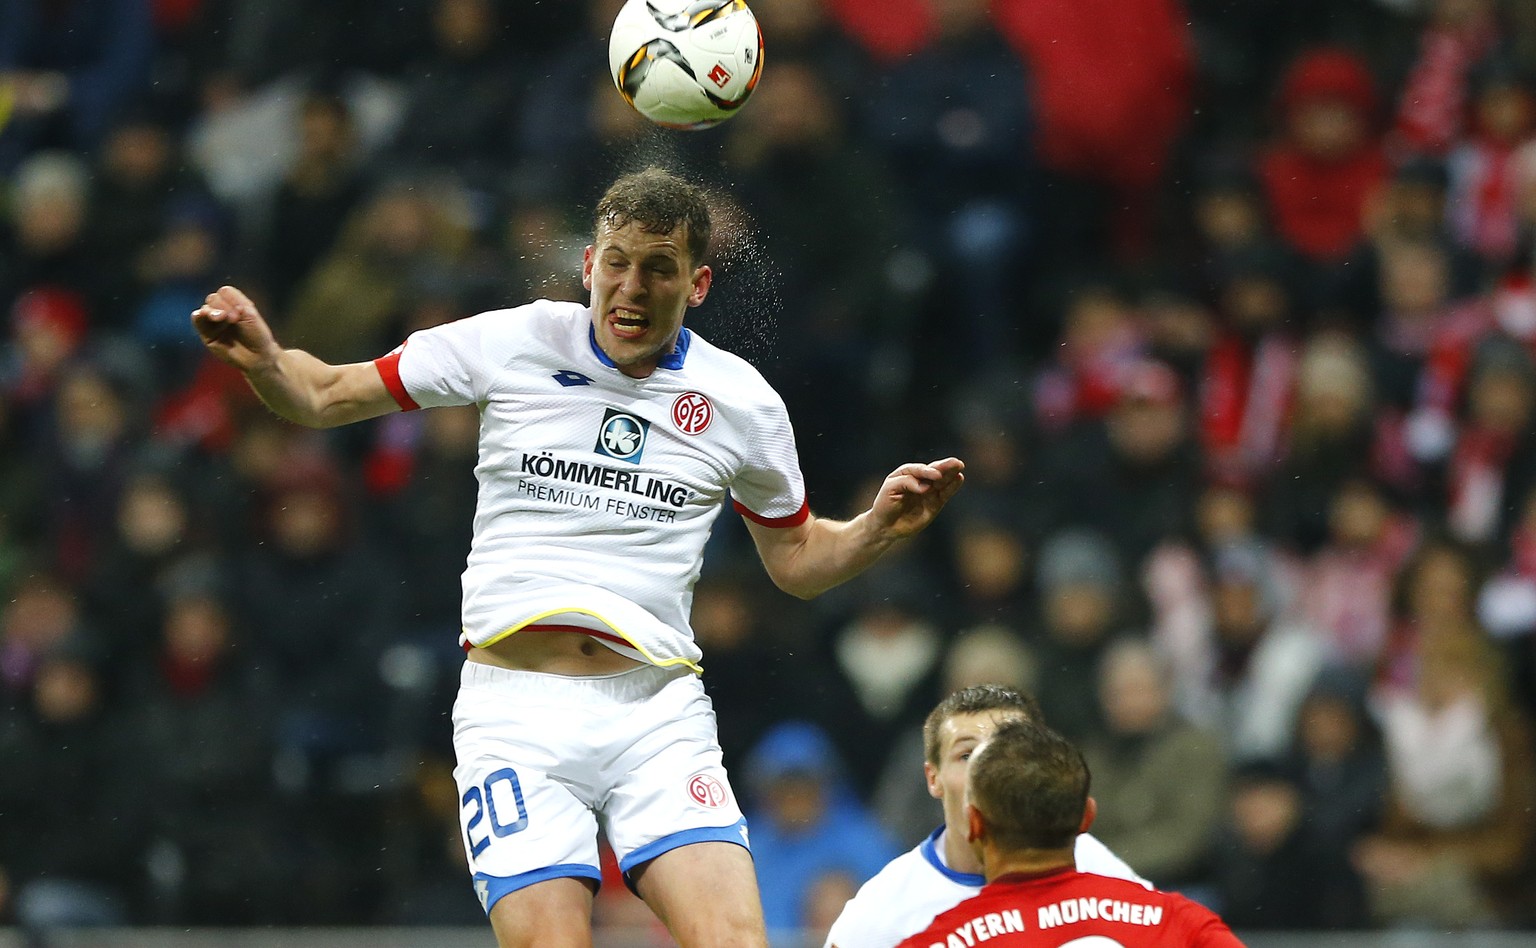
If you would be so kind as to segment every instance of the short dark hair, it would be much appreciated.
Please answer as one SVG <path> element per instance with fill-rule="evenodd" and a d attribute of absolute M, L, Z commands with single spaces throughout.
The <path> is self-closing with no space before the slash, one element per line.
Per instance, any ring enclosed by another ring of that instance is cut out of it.
<path fill-rule="evenodd" d="M 1001 725 L 971 758 L 968 774 L 969 802 L 981 813 L 989 835 L 1001 849 L 1070 849 L 1079 833 L 1088 798 L 1090 777 L 1087 765 L 1078 749 L 1055 731 L 1029 720 L 1014 720 Z"/>
<path fill-rule="evenodd" d="M 939 730 L 948 719 L 957 715 L 997 711 L 1015 712 L 1030 721 L 1043 722 L 1043 716 L 1039 703 L 1033 696 L 999 684 L 982 684 L 968 687 L 952 693 L 935 707 L 926 718 L 923 727 L 925 758 L 927 762 L 936 766 L 939 762 L 940 750 Z"/>
<path fill-rule="evenodd" d="M 614 229 L 621 228 L 632 222 L 638 223 L 647 233 L 668 234 L 681 223 L 685 227 L 686 247 L 692 263 L 697 265 L 705 259 L 713 229 L 706 195 L 702 189 L 659 167 L 653 166 L 618 178 L 607 190 L 597 204 L 594 219 L 594 233 L 605 224 Z"/>

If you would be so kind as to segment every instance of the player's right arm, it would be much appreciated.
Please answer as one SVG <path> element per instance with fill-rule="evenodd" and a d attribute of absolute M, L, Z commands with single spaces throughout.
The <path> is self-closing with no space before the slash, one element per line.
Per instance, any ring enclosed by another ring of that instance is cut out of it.
<path fill-rule="evenodd" d="M 333 366 L 301 350 L 283 348 L 251 300 L 235 286 L 224 286 L 206 297 L 204 305 L 192 313 L 192 323 L 209 353 L 240 370 L 257 395 L 277 415 L 299 424 L 317 428 L 332 427 L 383 415 L 399 408 L 374 363 L 368 362 Z"/>

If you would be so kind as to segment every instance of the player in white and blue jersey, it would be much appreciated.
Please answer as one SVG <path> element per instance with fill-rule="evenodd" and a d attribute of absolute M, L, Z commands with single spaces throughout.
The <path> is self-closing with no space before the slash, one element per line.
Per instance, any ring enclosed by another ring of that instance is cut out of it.
<path fill-rule="evenodd" d="M 910 936 L 926 929 L 935 917 L 979 893 L 986 882 L 979 859 L 967 840 L 968 827 L 965 797 L 966 776 L 972 752 L 1004 722 L 1023 719 L 1043 723 L 1038 703 L 1030 696 L 998 685 L 977 685 L 955 692 L 935 707 L 924 722 L 925 774 L 930 794 L 940 801 L 945 822 L 918 846 L 890 862 L 858 890 L 830 929 L 826 942 L 827 948 L 894 948 Z M 1096 838 L 1084 832 L 1076 838 L 1075 857 L 1078 871 L 1130 880 L 1151 889 L 1148 883 Z"/>
<path fill-rule="evenodd" d="M 421 407 L 475 404 L 481 413 L 477 512 L 464 583 L 462 643 L 468 652 L 453 720 L 463 837 L 477 891 L 501 945 L 591 945 L 590 913 L 599 874 L 596 834 L 605 833 L 628 880 L 683 946 L 767 945 L 743 818 L 722 766 L 711 707 L 696 674 L 701 657 L 688 624 L 692 590 L 712 523 L 728 495 L 745 520 L 767 571 L 779 588 L 807 599 L 860 573 L 896 542 L 926 527 L 963 481 L 961 461 L 903 465 L 885 479 L 868 511 L 844 523 L 815 516 L 808 509 L 792 431 L 782 401 L 752 367 L 683 327 L 684 312 L 704 301 L 714 275 L 704 262 L 711 224 L 702 192 L 666 172 L 654 168 L 616 181 L 600 202 L 582 273 L 589 305 L 540 301 L 417 332 L 395 351 L 377 361 L 335 366 L 279 344 L 249 298 L 233 287 L 221 287 L 192 318 L 209 351 L 240 369 L 262 400 L 284 418 L 321 428 Z"/>

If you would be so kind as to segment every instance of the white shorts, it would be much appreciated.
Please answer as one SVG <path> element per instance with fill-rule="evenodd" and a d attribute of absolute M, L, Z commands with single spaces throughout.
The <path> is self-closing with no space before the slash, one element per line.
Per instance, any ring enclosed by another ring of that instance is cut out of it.
<path fill-rule="evenodd" d="M 724 772 L 712 706 L 698 677 L 686 669 L 646 666 L 615 675 L 579 678 L 510 670 L 465 661 L 453 716 L 461 831 L 476 891 L 486 912 L 504 895 L 540 881 L 563 877 L 600 879 L 597 832 L 604 832 L 627 879 L 632 869 L 674 848 L 702 841 L 724 841 L 747 847 L 747 826 Z"/>

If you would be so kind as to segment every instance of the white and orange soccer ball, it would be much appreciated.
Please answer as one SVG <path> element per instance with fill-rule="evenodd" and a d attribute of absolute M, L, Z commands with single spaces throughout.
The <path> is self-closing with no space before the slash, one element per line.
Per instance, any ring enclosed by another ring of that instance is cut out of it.
<path fill-rule="evenodd" d="M 748 99 L 761 77 L 763 65 L 762 37 L 757 20 L 743 0 L 627 0 L 616 18 L 609 41 L 610 70 L 618 90 L 637 111 L 658 125 L 678 129 L 700 129 L 715 125 L 734 115 Z"/>

